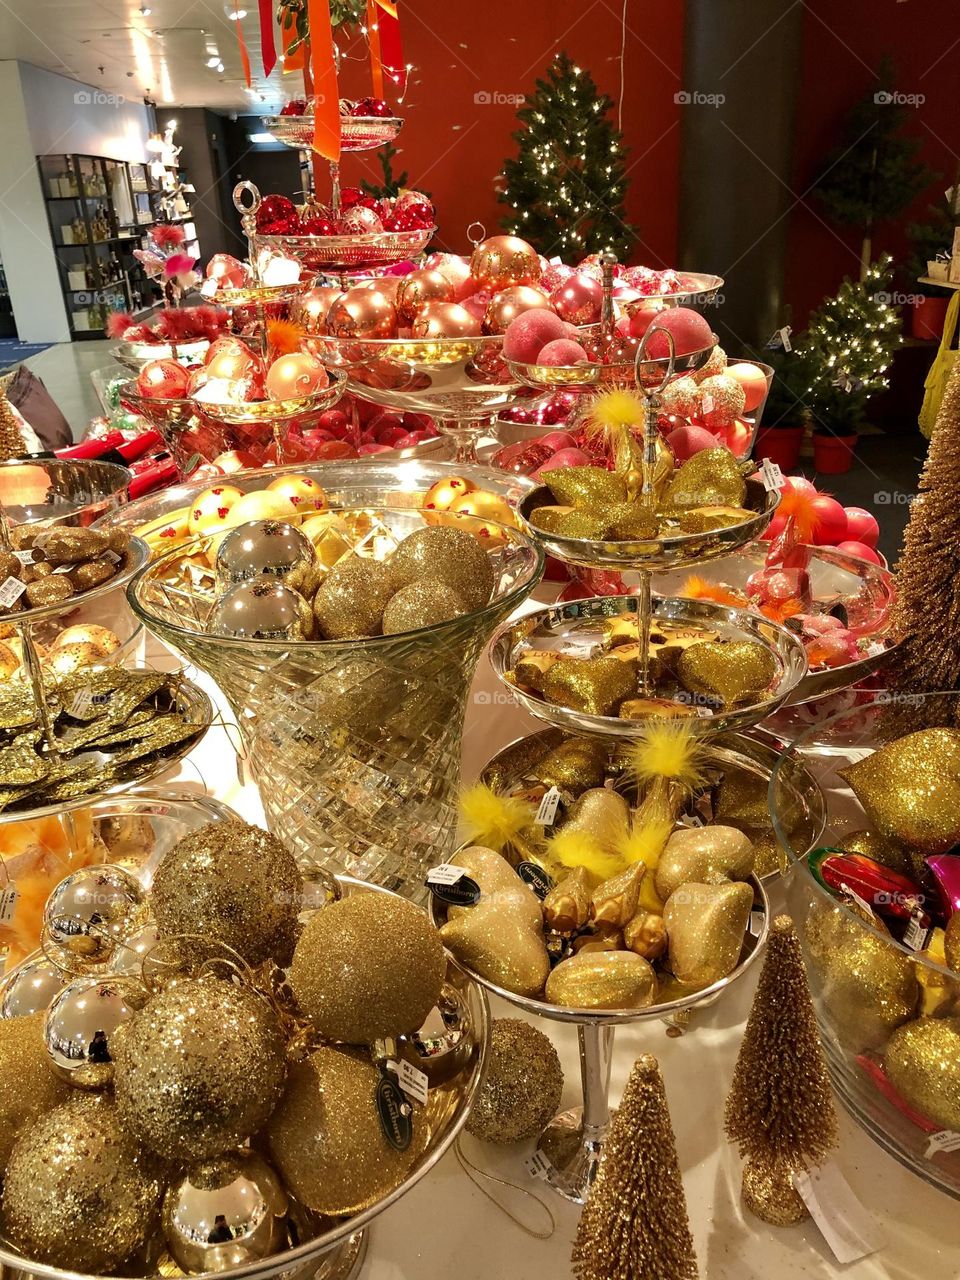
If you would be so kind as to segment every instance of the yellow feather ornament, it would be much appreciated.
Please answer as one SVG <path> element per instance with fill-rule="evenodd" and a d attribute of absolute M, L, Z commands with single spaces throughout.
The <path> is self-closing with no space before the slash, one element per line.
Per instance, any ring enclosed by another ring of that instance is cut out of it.
<path fill-rule="evenodd" d="M 536 810 L 530 803 L 515 797 L 500 795 L 484 784 L 478 783 L 464 790 L 460 798 L 460 810 L 468 839 L 499 852 L 514 842 L 523 830 L 532 825 L 536 816 Z"/>
<path fill-rule="evenodd" d="M 626 767 L 628 775 L 641 785 L 658 778 L 675 779 L 690 791 L 703 781 L 701 745 L 691 728 L 683 721 L 650 722 L 644 729 L 642 735 L 626 749 Z"/>
<path fill-rule="evenodd" d="M 625 861 L 620 855 L 606 851 L 594 837 L 579 830 L 561 831 L 549 841 L 547 852 L 549 856 L 568 869 L 582 868 L 599 882 L 610 878 L 624 869 Z"/>

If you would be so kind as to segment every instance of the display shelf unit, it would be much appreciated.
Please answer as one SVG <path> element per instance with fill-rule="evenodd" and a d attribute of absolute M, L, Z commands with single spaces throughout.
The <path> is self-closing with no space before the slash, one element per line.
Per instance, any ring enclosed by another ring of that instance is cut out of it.
<path fill-rule="evenodd" d="M 152 302 L 152 289 L 133 252 L 141 246 L 153 223 L 150 201 L 151 183 L 148 165 L 80 154 L 37 156 L 52 242 L 72 339 L 77 340 L 103 338 L 108 315 L 113 310 L 141 311 Z"/>

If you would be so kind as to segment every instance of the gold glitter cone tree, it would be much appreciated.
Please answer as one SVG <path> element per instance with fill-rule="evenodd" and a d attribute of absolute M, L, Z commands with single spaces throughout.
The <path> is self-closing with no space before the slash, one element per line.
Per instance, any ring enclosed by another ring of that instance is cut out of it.
<path fill-rule="evenodd" d="M 927 459 L 919 481 L 919 495 L 912 505 L 902 553 L 896 572 L 897 601 L 892 622 L 900 643 L 888 671 L 889 684 L 904 692 L 919 693 L 960 688 L 960 472 L 960 361 L 955 361 L 938 416 Z M 943 702 L 956 706 L 951 698 Z"/>
<path fill-rule="evenodd" d="M 821 1163 L 838 1140 L 833 1099 L 797 934 L 789 916 L 778 916 L 770 929 L 766 956 L 736 1064 L 732 1086 L 726 1103 L 725 1126 L 727 1135 L 747 1160 L 742 1188 L 747 1206 L 763 1220 L 784 1226 L 806 1217 L 806 1209 L 792 1185 L 792 1173 Z"/>
<path fill-rule="evenodd" d="M 619 1109 L 604 1144 L 597 1177 L 582 1213 L 572 1255 L 573 1269 L 579 1280 L 696 1280 L 698 1272 L 673 1131 L 659 1065 L 652 1055 L 642 1055 L 633 1066 Z"/>

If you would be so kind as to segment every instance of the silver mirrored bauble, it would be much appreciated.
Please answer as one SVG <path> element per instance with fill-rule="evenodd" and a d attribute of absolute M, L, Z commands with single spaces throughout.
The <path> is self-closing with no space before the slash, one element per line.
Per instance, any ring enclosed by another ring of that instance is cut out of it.
<path fill-rule="evenodd" d="M 277 1174 L 258 1154 L 245 1149 L 196 1165 L 168 1188 L 164 1199 L 162 1217 L 164 1235 L 172 1258 L 188 1273 L 220 1272 L 265 1258 L 287 1246 L 285 1217 L 288 1209 L 288 1197 Z"/>
<path fill-rule="evenodd" d="M 136 878 L 120 867 L 105 864 L 82 869 L 65 878 L 48 897 L 44 913 L 45 952 L 57 965 L 71 973 L 82 973 L 89 966 L 100 966 L 111 960 L 116 944 L 145 923 L 147 912 L 144 892 Z"/>
<path fill-rule="evenodd" d="M 147 992 L 130 978 L 83 978 L 76 979 L 55 996 L 48 1009 L 44 1029 L 44 1038 L 51 1063 L 56 1073 L 76 1087 L 87 1089 L 99 1089 L 111 1083 L 114 1071 L 111 1049 L 111 1037 L 145 1000 Z"/>
<path fill-rule="evenodd" d="M 143 964 L 145 957 L 158 945 L 159 935 L 156 923 L 150 920 L 129 935 L 116 947 L 109 967 L 111 974 L 130 977 L 140 980 L 143 974 Z"/>
<path fill-rule="evenodd" d="M 210 631 L 216 635 L 250 639 L 278 639 L 300 640 L 309 638 L 312 630 L 312 614 L 309 604 L 298 592 L 283 584 L 266 581 L 243 582 L 228 589 L 215 604 L 211 615 Z"/>
<path fill-rule="evenodd" d="M 399 1055 L 428 1076 L 430 1088 L 448 1081 L 461 1072 L 469 1063 L 474 1050 L 475 1039 L 468 1007 L 461 993 L 449 982 L 445 982 L 439 1000 L 417 1032 L 399 1037 Z"/>
<path fill-rule="evenodd" d="M 241 525 L 227 533 L 220 542 L 216 557 L 215 573 L 218 591 L 222 593 L 238 583 L 263 578 L 285 580 L 292 574 L 291 586 L 299 588 L 306 570 L 313 564 L 315 554 L 312 542 L 292 524 L 281 520 L 256 520 Z"/>
<path fill-rule="evenodd" d="M 38 950 L 26 957 L 22 963 L 13 969 L 0 980 L 0 1018 L 11 1018 L 25 1016 L 47 1009 L 52 999 L 63 987 L 66 980 L 60 970 Z"/>

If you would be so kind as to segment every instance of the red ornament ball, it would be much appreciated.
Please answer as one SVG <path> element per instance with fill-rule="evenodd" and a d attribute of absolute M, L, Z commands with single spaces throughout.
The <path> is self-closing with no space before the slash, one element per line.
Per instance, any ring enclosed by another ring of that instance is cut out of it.
<path fill-rule="evenodd" d="M 393 111 L 387 102 L 382 99 L 370 96 L 358 100 L 348 112 L 352 117 L 373 118 L 388 118 L 393 116 Z"/>
<path fill-rule="evenodd" d="M 564 337 L 549 342 L 543 346 L 537 357 L 537 365 L 553 367 L 569 366 L 588 361 L 589 358 L 586 351 L 579 343 L 568 338 Z"/>
<path fill-rule="evenodd" d="M 880 556 L 874 548 L 864 542 L 855 540 L 845 540 L 837 544 L 837 550 L 881 566 L 883 562 Z"/>
<path fill-rule="evenodd" d="M 551 263 L 543 270 L 539 284 L 546 291 L 550 293 L 570 277 L 577 273 L 572 267 L 562 263 Z"/>
<path fill-rule="evenodd" d="M 555 312 L 545 308 L 535 308 L 527 311 L 511 322 L 504 335 L 503 354 L 505 359 L 530 364 L 535 363 L 542 348 L 549 343 L 568 337 L 565 324 Z"/>
<path fill-rule="evenodd" d="M 217 253 L 211 257 L 207 265 L 205 274 L 207 278 L 216 280 L 219 287 L 228 288 L 241 288 L 246 283 L 247 273 L 245 265 L 232 255 L 224 253 Z"/>
<path fill-rule="evenodd" d="M 744 412 L 750 413 L 757 409 L 767 395 L 767 377 L 758 365 L 743 361 L 728 365 L 726 371 L 727 375 L 736 379 L 744 389 L 745 397 Z"/>
<path fill-rule="evenodd" d="M 846 512 L 837 500 L 825 494 L 818 494 L 811 502 L 816 518 L 811 540 L 816 545 L 836 545 L 846 539 L 848 529 Z"/>
<path fill-rule="evenodd" d="M 265 234 L 271 234 L 265 229 L 271 225 L 287 221 L 298 216 L 296 208 L 291 200 L 283 195 L 271 194 L 263 198 L 256 214 L 256 222 L 257 230 Z"/>
<path fill-rule="evenodd" d="M 364 205 L 357 203 L 342 214 L 337 225 L 337 233 L 344 235 L 368 235 L 377 234 L 383 231 L 383 224 L 378 214 Z"/>
<path fill-rule="evenodd" d="M 600 281 L 591 275 L 581 272 L 568 277 L 550 294 L 550 302 L 559 316 L 570 323 L 577 325 L 593 324 L 599 321 L 602 301 L 602 287 Z"/>
<path fill-rule="evenodd" d="M 450 284 L 453 291 L 453 300 L 458 302 L 475 291 L 476 285 L 470 274 L 469 262 L 461 256 L 449 253 L 437 252 L 427 256 L 424 263 L 425 268 L 440 272 Z"/>
<path fill-rule="evenodd" d="M 846 507 L 847 525 L 847 534 L 850 539 L 861 543 L 871 548 L 876 548 L 880 531 L 879 524 L 873 515 L 865 509 L 860 507 Z"/>
<path fill-rule="evenodd" d="M 143 397 L 153 399 L 182 399 L 186 396 L 190 378 L 188 371 L 174 360 L 158 360 L 147 363 L 140 371 L 136 379 L 137 392 Z"/>
<path fill-rule="evenodd" d="M 714 339 L 708 322 L 698 313 L 688 308 L 676 307 L 661 311 L 649 326 L 646 353 L 651 359 L 666 359 L 672 354 L 667 334 L 671 334 L 674 341 L 676 357 L 683 357 L 713 345 Z"/>

